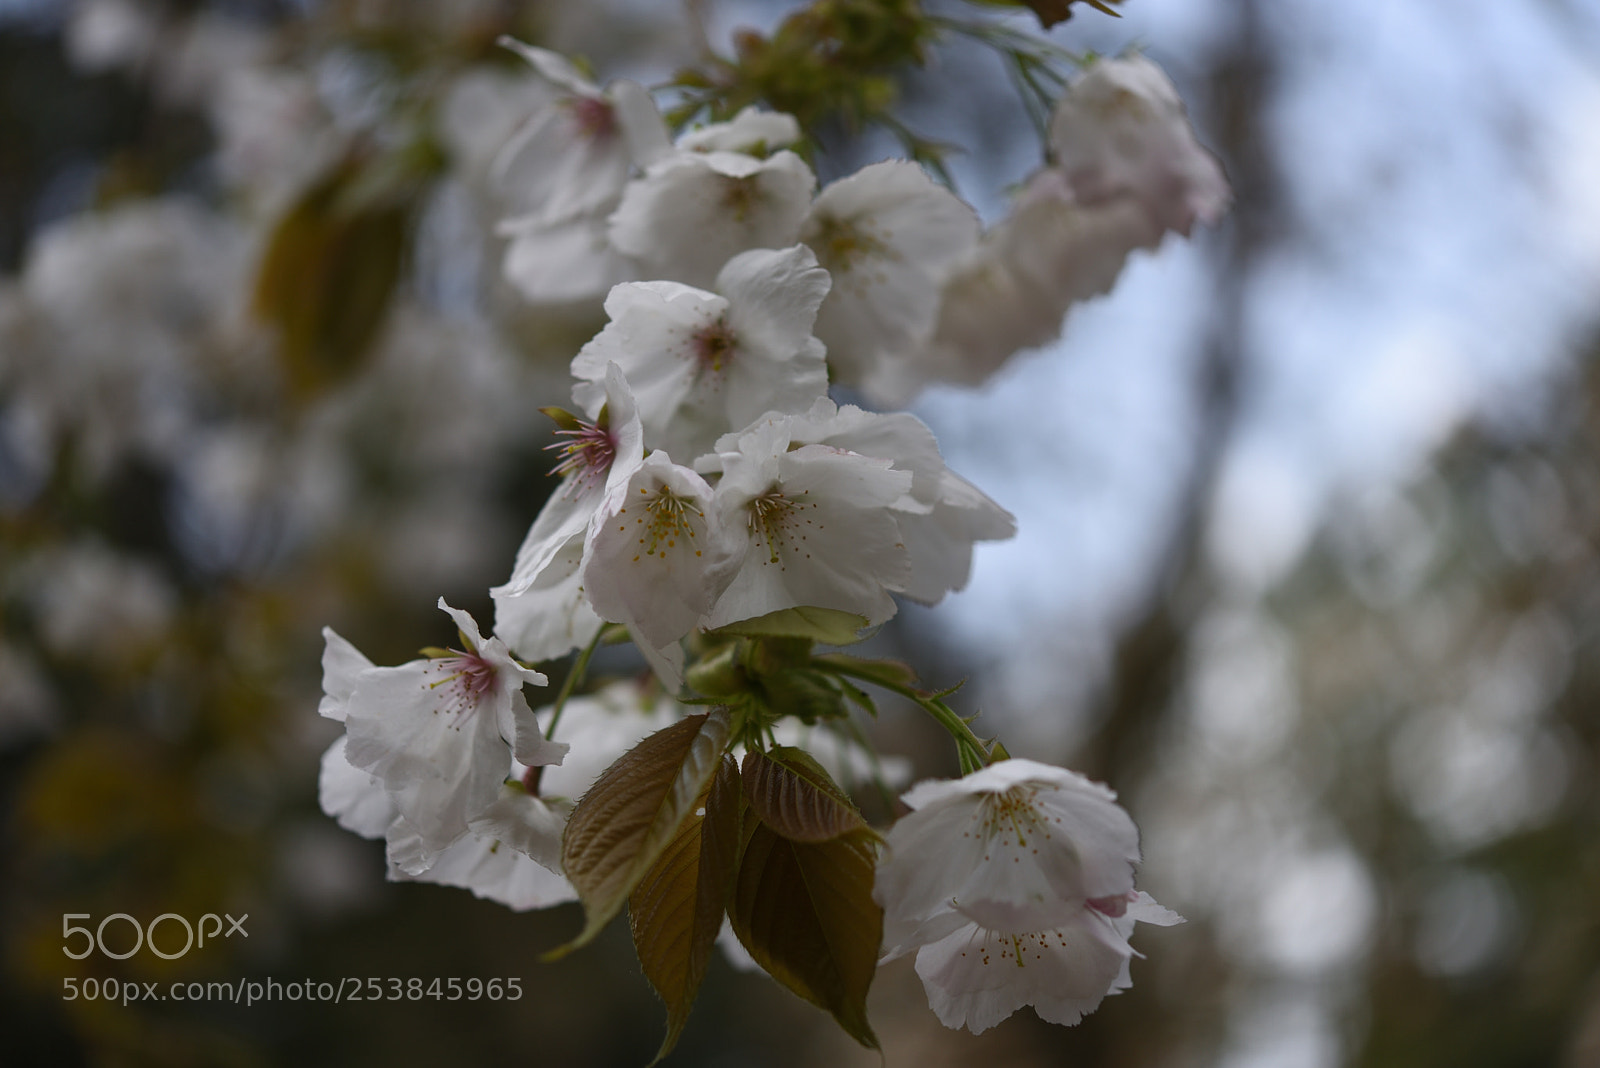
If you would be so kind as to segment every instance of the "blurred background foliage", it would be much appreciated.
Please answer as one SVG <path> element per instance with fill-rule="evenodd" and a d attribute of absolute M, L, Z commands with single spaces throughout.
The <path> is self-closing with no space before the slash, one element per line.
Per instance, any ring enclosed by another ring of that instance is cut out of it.
<path fill-rule="evenodd" d="M 488 619 L 488 596 L 547 491 L 543 405 L 566 398 L 566 361 L 601 320 L 597 308 L 527 310 L 499 280 L 489 161 L 540 95 L 495 39 L 502 33 L 586 57 L 601 74 L 679 80 L 681 118 L 763 101 L 802 115 L 823 180 L 897 150 L 948 160 L 963 192 L 988 212 L 1038 146 L 1004 70 L 897 0 L 825 0 L 795 15 L 785 5 L 283 0 L 31 2 L 0 2 L 0 1061 L 24 1065 L 423 1064 L 524 1056 L 559 1065 L 642 1065 L 659 1041 L 660 1014 L 620 929 L 557 965 L 535 959 L 573 931 L 573 907 L 522 916 L 441 886 L 383 883 L 381 847 L 339 831 L 315 803 L 317 758 L 335 731 L 315 716 L 323 624 L 388 664 L 445 639 L 432 602 L 440 594 Z M 1341 483 L 1290 561 L 1253 586 L 1218 564 L 1216 523 L 1230 452 L 1262 374 L 1259 271 L 1309 229 L 1293 146 L 1277 117 L 1303 32 L 1256 0 L 1215 0 L 1223 34 L 1163 37 L 1164 54 L 1239 197 L 1224 231 L 1198 243 L 1203 311 L 1174 391 L 1186 433 L 1162 455 L 1161 518 L 1140 532 L 1139 595 L 1096 623 L 1094 666 L 1077 655 L 1085 639 L 1027 619 L 1026 657 L 1078 676 L 1006 679 L 1016 662 L 975 653 L 947 623 L 971 607 L 904 615 L 877 640 L 941 685 L 969 675 L 1004 727 L 1123 792 L 1145 832 L 1144 886 L 1191 921 L 1142 938 L 1133 988 L 1069 1031 L 1021 1014 L 980 1039 L 938 1027 L 905 960 L 881 970 L 871 1007 L 891 1065 L 1600 1066 L 1600 352 L 1591 290 L 1556 345 L 1532 337 L 1515 401 L 1462 410 L 1402 472 Z M 521 976 L 522 1001 L 120 1005 L 60 998 L 64 977 L 153 979 Z M 675 1064 L 876 1064 L 806 1005 L 715 962 Z M 222 941 L 178 960 L 63 956 L 61 915 L 249 913 L 249 940 Z M 928 774 L 954 772 L 935 730 L 887 706 L 877 736 Z M 1130 31 L 1081 4 L 1051 39 L 1079 50 Z M 999 499 L 1072 490 L 1048 468 L 982 486 Z M 1028 4 L 1005 26 L 1031 34 L 1071 6 Z M 1552 2 L 1536 17 L 1569 20 L 1579 44 L 1597 39 L 1581 8 Z M 1127 523 L 1087 496 L 1071 520 L 1086 529 Z M 994 444 L 956 421 L 946 442 L 956 458 Z M 1407 4 L 1444 27 L 1449 5 Z M 1071 359 L 1117 361 L 1115 345 Z M 1075 418 L 1068 396 L 1040 402 Z"/>

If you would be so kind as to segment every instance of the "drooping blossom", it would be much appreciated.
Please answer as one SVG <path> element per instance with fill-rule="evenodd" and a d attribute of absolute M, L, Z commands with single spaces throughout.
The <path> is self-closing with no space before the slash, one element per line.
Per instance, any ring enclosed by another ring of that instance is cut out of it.
<path fill-rule="evenodd" d="M 671 153 L 659 157 L 625 188 L 609 224 L 611 245 L 640 264 L 642 277 L 672 280 L 695 286 L 709 286 L 725 263 L 739 253 L 753 248 L 779 248 L 792 244 L 816 186 L 815 175 L 799 156 L 775 143 L 775 138 L 797 139 L 800 130 L 791 118 L 745 110 L 733 121 L 685 134 Z"/>
<path fill-rule="evenodd" d="M 1007 759 L 958 779 L 922 782 L 901 798 L 912 810 L 892 827 L 874 886 L 874 898 L 885 908 L 884 959 L 917 951 L 916 965 L 933 1008 L 947 1026 L 983 1031 L 1024 1005 L 1033 1005 L 1044 1020 L 1071 1025 L 1106 996 L 1128 986 L 1129 935 L 1135 920 L 1167 925 L 1181 920 L 1133 889 L 1133 873 L 1139 857 L 1137 828 L 1109 789 L 1071 771 L 1023 759 Z"/>
<path fill-rule="evenodd" d="M 687 463 L 710 449 L 721 434 L 746 425 L 769 410 L 803 411 L 827 390 L 825 347 L 811 334 L 818 308 L 829 290 L 829 277 L 805 246 L 754 250 L 737 255 L 718 271 L 714 293 L 663 280 L 619 285 L 605 300 L 610 323 L 573 358 L 572 371 L 579 379 L 597 381 L 611 362 L 619 366 L 636 396 L 647 448 L 661 449 Z"/>
<path fill-rule="evenodd" d="M 666 129 L 645 88 L 622 79 L 602 89 L 581 75 L 565 57 L 506 38 L 501 43 L 525 58 L 551 90 L 551 100 L 530 115 L 497 156 L 490 176 L 508 210 L 498 229 L 507 240 L 504 274 L 528 301 L 540 304 L 562 304 L 597 299 L 618 282 L 636 276 L 634 264 L 609 241 L 607 219 L 616 208 L 632 172 L 669 150 Z"/>
<path fill-rule="evenodd" d="M 519 664 L 499 638 L 483 638 L 471 616 L 441 601 L 439 606 L 455 620 L 465 649 L 452 650 L 450 655 L 414 661 L 395 667 L 364 667 L 330 630 L 325 665 L 325 714 L 342 712 L 346 730 L 344 755 L 349 764 L 380 780 L 399 817 L 419 836 L 419 855 L 435 855 L 457 840 L 495 799 L 512 755 L 529 766 L 560 762 L 567 747 L 543 739 L 521 689 L 526 684 L 543 685 L 546 677 Z"/>
<path fill-rule="evenodd" d="M 1188 235 L 1195 221 L 1211 225 L 1218 221 L 1231 200 L 1231 192 L 1217 160 L 1198 143 L 1177 90 L 1159 67 L 1141 54 L 1123 58 L 1099 59 L 1075 79 L 1053 114 L 1050 126 L 1050 146 L 1055 167 L 1065 175 L 1079 203 L 1089 208 L 1125 196 L 1135 199 L 1158 228 Z"/>
<path fill-rule="evenodd" d="M 740 549 L 738 571 L 703 623 L 710 628 L 796 606 L 815 606 L 861 615 L 876 624 L 890 618 L 897 609 L 890 592 L 903 590 L 910 581 L 910 558 L 891 507 L 908 496 L 914 476 L 894 468 L 891 461 L 821 444 L 792 446 L 787 418 L 763 420 L 726 443 L 734 446 L 716 458 L 722 472 L 714 498 L 720 521 Z"/>
<path fill-rule="evenodd" d="M 834 382 L 859 386 L 875 378 L 879 363 L 913 358 L 932 331 L 938 314 L 941 289 L 951 266 L 978 242 L 980 227 L 975 211 L 947 189 L 934 182 L 919 165 L 908 161 L 893 160 L 872 164 L 823 188 L 800 225 L 799 240 L 813 249 L 820 265 L 830 272 L 834 284 L 819 313 L 815 332 L 826 346 Z"/>
<path fill-rule="evenodd" d="M 1016 353 L 1059 338 L 1063 317 L 1074 304 L 1110 290 L 1134 250 L 1155 248 L 1169 230 L 1188 235 L 1195 222 L 1216 223 L 1232 198 L 1218 161 L 1199 145 L 1175 89 L 1155 65 L 1142 57 L 1097 61 L 1073 82 L 1052 116 L 1050 164 L 1027 179 L 1010 212 L 946 270 L 937 319 L 926 345 L 901 357 L 878 360 L 863 372 L 862 390 L 878 404 L 903 405 L 930 381 L 947 381 L 971 385 L 982 383 Z"/>
<path fill-rule="evenodd" d="M 1146 893 L 1132 893 L 1126 897 L 1083 904 L 1070 920 L 1054 928 L 1020 933 L 1000 931 L 970 923 L 918 950 L 915 966 L 934 1012 L 945 1026 L 982 1033 L 1024 1006 L 1032 1006 L 1042 1020 L 1069 1027 L 1097 1009 L 1103 998 L 1131 986 L 1130 959 L 1137 954 L 1127 942 L 1137 921 L 1163 926 L 1182 922 L 1182 918 L 1155 903 Z"/>
<path fill-rule="evenodd" d="M 518 655 L 533 661 L 549 660 L 590 642 L 602 623 L 584 594 L 582 572 L 586 534 L 611 485 L 626 483 L 643 459 L 643 433 L 633 395 L 619 367 L 609 364 L 596 382 L 581 382 L 573 395 L 589 418 L 568 417 L 569 425 L 556 433 L 563 439 L 556 446 L 560 459 L 554 471 L 563 479 L 531 526 L 517 554 L 510 580 L 490 590 L 496 609 L 496 631 Z"/>
<path fill-rule="evenodd" d="M 1139 853 L 1137 829 L 1110 789 L 1068 770 L 1023 759 L 1003 760 L 957 780 L 930 780 L 917 785 L 901 799 L 913 810 L 892 827 L 874 891 L 885 910 L 885 947 L 890 956 L 900 954 L 969 921 L 1004 932 L 1042 931 L 1072 920 L 1087 901 L 1129 894 Z"/>

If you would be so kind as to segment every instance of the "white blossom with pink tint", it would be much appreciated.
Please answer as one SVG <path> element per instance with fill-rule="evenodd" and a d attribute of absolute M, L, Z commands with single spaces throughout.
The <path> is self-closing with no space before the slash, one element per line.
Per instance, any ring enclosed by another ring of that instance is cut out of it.
<path fill-rule="evenodd" d="M 981 226 L 974 211 L 950 191 L 934 182 L 918 164 L 894 159 L 870 165 L 823 188 L 799 228 L 799 240 L 814 250 L 820 264 L 832 274 L 833 286 L 818 315 L 816 334 L 826 344 L 834 382 L 859 386 L 875 377 L 879 363 L 914 358 L 934 327 L 939 308 L 941 288 L 951 266 L 977 243 Z"/>
<path fill-rule="evenodd" d="M 1069 1026 L 1096 1010 L 1104 998 L 1131 986 L 1130 959 L 1137 954 L 1127 943 L 1136 921 L 1165 926 L 1183 922 L 1180 916 L 1158 905 L 1145 893 L 1133 893 L 1112 899 L 1091 901 L 1078 907 L 1068 920 L 1055 928 L 1019 933 L 999 931 L 970 922 L 918 951 L 915 966 L 932 1008 L 944 1026 L 981 1033 L 1027 1005 L 1048 1022 Z"/>
<path fill-rule="evenodd" d="M 671 280 L 707 287 L 731 258 L 748 249 L 783 247 L 793 243 L 816 186 L 815 174 L 799 156 L 775 143 L 773 139 L 797 139 L 800 130 L 791 117 L 747 110 L 732 121 L 685 134 L 672 152 L 659 158 L 628 184 L 610 221 L 611 245 L 640 264 L 642 277 Z"/>
<path fill-rule="evenodd" d="M 1055 165 L 1066 177 L 1079 203 L 1089 208 L 1125 196 L 1137 201 L 1160 230 L 1174 230 L 1187 236 L 1195 222 L 1216 223 L 1231 201 L 1231 192 L 1216 158 L 1199 145 L 1178 92 L 1158 66 L 1141 55 L 1096 61 L 1072 83 L 1051 117 L 1050 143 Z"/>
<path fill-rule="evenodd" d="M 1074 772 L 1024 759 L 1007 759 L 956 780 L 931 780 L 919 784 L 901 798 L 913 811 L 894 824 L 878 872 L 873 895 L 885 909 L 884 944 L 889 957 L 945 937 L 967 923 L 1007 933 L 1041 932 L 1073 921 L 1090 900 L 1122 897 L 1133 891 L 1134 868 L 1139 859 L 1138 830 L 1111 790 Z"/>
<path fill-rule="evenodd" d="M 526 299 L 537 304 L 564 304 L 598 299 L 614 284 L 636 276 L 634 265 L 609 240 L 607 219 L 616 208 L 632 172 L 670 149 L 665 127 L 646 89 L 623 79 L 602 89 L 581 75 L 563 56 L 506 38 L 501 43 L 525 58 L 551 90 L 551 99 L 526 120 L 498 154 L 489 176 L 509 212 L 497 229 L 507 240 L 504 274 Z"/>
<path fill-rule="evenodd" d="M 372 667 L 357 674 L 345 705 L 347 762 L 380 780 L 398 815 L 419 836 L 419 853 L 436 855 L 460 837 L 469 823 L 494 802 L 512 756 L 529 766 L 560 762 L 567 747 L 543 739 L 521 689 L 526 684 L 545 685 L 544 675 L 521 666 L 499 638 L 483 638 L 470 615 L 447 606 L 441 597 L 439 606 L 455 620 L 464 647 L 447 655 L 391 667 Z"/>
<path fill-rule="evenodd" d="M 626 482 L 643 460 L 643 433 L 633 395 L 618 366 L 609 364 L 599 382 L 579 382 L 573 397 L 589 417 L 556 432 L 562 440 L 552 447 L 561 458 L 552 472 L 563 479 L 531 526 L 517 554 L 510 580 L 490 590 L 496 609 L 496 632 L 517 654 L 533 662 L 551 659 L 589 642 L 601 624 L 583 596 L 581 572 L 586 534 L 612 483 Z"/>
<path fill-rule="evenodd" d="M 745 432 L 724 440 L 715 461 L 722 471 L 714 503 L 723 528 L 739 548 L 737 572 L 703 623 L 711 628 L 797 606 L 815 606 L 861 615 L 874 625 L 891 617 L 897 609 L 890 592 L 903 590 L 911 579 L 910 559 L 895 517 L 894 506 L 907 500 L 914 479 L 910 472 L 895 469 L 891 461 L 821 444 L 802 444 L 792 448 L 789 418 L 764 419 Z"/>
<path fill-rule="evenodd" d="M 827 390 L 825 347 L 811 334 L 817 313 L 831 282 L 809 249 L 799 245 L 780 250 L 758 249 L 739 254 L 718 272 L 714 293 L 667 281 L 622 284 L 612 291 L 604 304 L 611 322 L 573 358 L 572 371 L 580 379 L 598 381 L 612 362 L 620 366 L 637 400 L 646 445 L 687 462 L 707 451 L 722 434 L 747 425 L 767 411 L 804 411 Z"/>
<path fill-rule="evenodd" d="M 563 56 L 504 37 L 501 44 L 521 56 L 553 90 L 550 102 L 536 110 L 509 139 L 494 163 L 492 176 L 516 221 L 558 222 L 612 208 L 635 166 L 642 165 L 669 149 L 665 127 L 646 89 L 631 81 L 620 80 L 603 89 L 585 77 Z"/>

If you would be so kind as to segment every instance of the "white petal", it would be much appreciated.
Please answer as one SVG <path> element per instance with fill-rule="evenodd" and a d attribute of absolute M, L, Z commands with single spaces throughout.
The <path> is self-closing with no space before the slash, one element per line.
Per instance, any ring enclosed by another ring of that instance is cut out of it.
<path fill-rule="evenodd" d="M 588 644 L 604 624 L 589 605 L 583 591 L 581 570 L 584 540 L 581 532 L 571 537 L 555 554 L 529 587 L 514 594 L 501 587 L 491 591 L 496 610 L 495 630 L 521 658 L 534 662 L 550 660 Z"/>
<path fill-rule="evenodd" d="M 381 778 L 399 813 L 410 823 L 430 850 L 440 850 L 465 831 L 467 822 L 492 801 L 510 763 L 510 749 L 500 735 L 495 702 L 504 698 L 500 690 L 479 700 L 461 693 L 452 660 L 415 661 L 395 668 L 375 668 L 363 674 L 348 707 L 346 756 L 351 763 Z"/>
<path fill-rule="evenodd" d="M 610 221 L 610 240 L 619 251 L 638 260 L 647 274 L 707 287 L 728 259 L 747 249 L 791 246 L 816 183 L 808 166 L 791 152 L 782 151 L 765 160 L 728 152 L 678 152 L 654 162 L 643 177 L 629 182 Z"/>
<path fill-rule="evenodd" d="M 919 951 L 915 965 L 932 1007 L 945 1027 L 965 1027 L 977 1034 L 995 1025 L 1025 1005 L 1032 1005 L 1043 1020 L 1069 1026 L 1096 1009 L 1115 984 L 1132 950 L 1101 916 L 1085 909 L 1081 918 L 1060 928 L 1022 935 L 1008 935 L 971 925 Z"/>
<path fill-rule="evenodd" d="M 859 614 L 876 623 L 891 617 L 896 608 L 888 591 L 901 588 L 909 577 L 909 562 L 890 505 L 910 490 L 911 474 L 893 470 L 888 462 L 818 445 L 807 445 L 787 452 L 787 433 L 783 426 L 763 424 L 741 438 L 740 454 L 725 458 L 724 473 L 717 489 L 717 509 L 726 531 L 747 533 L 748 548 L 735 578 L 704 623 L 711 628 L 785 608 L 809 605 Z"/>
<path fill-rule="evenodd" d="M 801 131 L 797 120 L 789 114 L 762 110 L 752 105 L 744 108 L 731 121 L 708 125 L 681 135 L 677 143 L 681 149 L 703 152 L 719 151 L 747 153 L 766 152 L 793 144 L 801 138 Z"/>
<path fill-rule="evenodd" d="M 366 838 L 382 838 L 397 814 L 380 780 L 369 773 L 350 764 L 345 754 L 345 738 L 341 736 L 332 743 L 322 757 L 319 776 L 319 802 L 324 812 L 335 818 L 340 826 Z"/>
<path fill-rule="evenodd" d="M 391 878 L 426 882 L 469 889 L 476 896 L 498 902 L 518 911 L 547 907 L 576 899 L 576 893 L 564 877 L 514 849 L 491 838 L 468 834 L 440 853 L 427 868 L 410 875 L 396 864 L 396 849 L 391 845 Z"/>
<path fill-rule="evenodd" d="M 549 802 L 529 794 L 517 784 L 504 784 L 495 802 L 469 823 L 469 830 L 480 838 L 495 840 L 529 857 L 554 872 L 561 872 L 562 837 L 573 804 L 567 801 Z"/>
<path fill-rule="evenodd" d="M 733 548 L 714 519 L 711 488 L 692 470 L 673 464 L 666 454 L 657 451 L 645 458 L 630 480 L 611 491 L 590 532 L 584 574 L 585 589 L 596 612 L 605 619 L 626 624 L 657 649 L 688 634 L 732 578 Z"/>
<path fill-rule="evenodd" d="M 500 233 L 510 239 L 503 260 L 503 274 L 526 300 L 538 305 L 561 305 L 590 302 L 602 297 L 615 285 L 639 276 L 635 265 L 611 245 L 604 216 L 580 216 L 559 221 L 513 220 L 502 225 Z"/>
<path fill-rule="evenodd" d="M 935 324 L 942 284 L 951 264 L 977 244 L 980 226 L 973 210 L 914 163 L 885 160 L 829 185 L 819 194 L 801 228 L 800 239 L 815 249 L 822 264 L 834 275 L 834 289 L 818 317 L 817 335 L 826 343 L 837 380 L 856 385 L 872 377 L 877 362 L 904 354 L 923 343 Z"/>
<path fill-rule="evenodd" d="M 324 627 L 322 633 L 325 640 L 325 648 L 322 659 L 324 696 L 319 703 L 319 715 L 341 721 L 345 719 L 350 696 L 354 691 L 360 673 L 375 666 L 369 659 L 330 627 Z"/>

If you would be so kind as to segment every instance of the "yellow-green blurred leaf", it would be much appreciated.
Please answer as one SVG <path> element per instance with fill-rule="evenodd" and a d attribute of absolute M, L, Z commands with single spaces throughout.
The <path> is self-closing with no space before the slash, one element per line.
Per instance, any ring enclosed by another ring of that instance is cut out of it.
<path fill-rule="evenodd" d="M 277 329 L 280 356 L 291 390 L 303 399 L 357 372 L 377 336 L 401 272 L 411 213 L 407 201 L 350 196 L 363 180 L 362 167 L 347 163 L 310 187 L 278 223 L 271 236 L 258 271 L 253 298 L 254 313 Z"/>
<path fill-rule="evenodd" d="M 735 622 L 719 629 L 716 633 L 723 635 L 789 637 L 807 639 L 829 645 L 847 645 L 861 640 L 860 631 L 869 625 L 869 620 L 865 617 L 841 611 L 811 606 L 800 606 L 779 610 L 756 618 Z"/>
<path fill-rule="evenodd" d="M 695 806 L 629 897 L 629 920 L 636 951 L 643 973 L 669 1009 L 667 1033 L 655 1060 L 659 1060 L 673 1049 L 688 1018 L 723 919 L 736 866 L 739 824 L 739 771 L 730 757 L 724 756 Z"/>
<path fill-rule="evenodd" d="M 618 911 L 697 805 L 697 799 L 717 768 L 728 736 L 729 724 L 726 709 L 719 708 L 710 713 L 691 716 L 649 736 L 611 765 L 580 799 L 569 820 L 563 841 L 562 867 L 578 893 L 585 910 L 585 927 L 573 941 L 547 955 L 552 960 L 589 942 Z"/>

